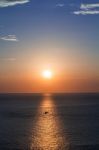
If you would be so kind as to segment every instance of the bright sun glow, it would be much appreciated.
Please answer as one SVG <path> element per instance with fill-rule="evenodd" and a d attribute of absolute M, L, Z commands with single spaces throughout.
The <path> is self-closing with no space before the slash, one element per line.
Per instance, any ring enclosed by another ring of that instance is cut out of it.
<path fill-rule="evenodd" d="M 44 78 L 48 79 L 52 78 L 52 72 L 49 70 L 44 70 L 42 74 Z"/>

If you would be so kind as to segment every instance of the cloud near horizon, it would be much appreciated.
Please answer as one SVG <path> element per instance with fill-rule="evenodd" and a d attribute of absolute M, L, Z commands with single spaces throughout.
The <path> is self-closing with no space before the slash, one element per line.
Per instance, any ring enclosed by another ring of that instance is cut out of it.
<path fill-rule="evenodd" d="M 0 0 L 0 7 L 4 7 L 13 6 L 15 5 L 28 3 L 30 0 Z"/>
<path fill-rule="evenodd" d="M 17 42 L 18 40 L 16 36 L 17 35 L 9 35 L 1 37 L 0 36 L 0 40 L 8 41 Z"/>
<path fill-rule="evenodd" d="M 73 12 L 73 14 L 77 15 L 81 15 L 79 14 L 84 15 L 92 15 L 99 14 L 99 3 L 96 3 L 92 4 L 81 4 L 80 6 L 80 10 L 76 11 Z"/>
<path fill-rule="evenodd" d="M 14 57 L 10 57 L 6 58 L 0 58 L 0 61 L 12 61 L 10 62 L 16 61 L 16 58 Z"/>

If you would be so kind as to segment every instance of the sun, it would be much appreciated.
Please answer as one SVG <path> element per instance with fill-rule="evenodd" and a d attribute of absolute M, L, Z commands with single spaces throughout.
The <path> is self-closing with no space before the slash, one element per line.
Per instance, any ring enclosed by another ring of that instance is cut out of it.
<path fill-rule="evenodd" d="M 42 73 L 43 78 L 50 79 L 52 78 L 52 71 L 50 70 L 44 70 Z"/>

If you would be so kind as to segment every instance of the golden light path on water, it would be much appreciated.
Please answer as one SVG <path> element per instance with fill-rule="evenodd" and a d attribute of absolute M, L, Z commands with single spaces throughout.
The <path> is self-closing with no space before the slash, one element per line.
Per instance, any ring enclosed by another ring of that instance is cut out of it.
<path fill-rule="evenodd" d="M 32 136 L 31 146 L 31 150 L 53 150 L 64 149 L 65 146 L 65 148 L 65 150 L 69 149 L 67 148 L 66 147 L 68 147 L 68 141 L 64 135 L 61 125 L 62 125 L 58 115 L 57 114 L 57 110 L 55 106 L 54 102 L 50 95 L 45 95 L 43 100 L 41 102 L 39 107 L 37 111 L 38 115 L 37 119 L 36 120 L 35 127 L 35 131 L 33 131 Z"/>

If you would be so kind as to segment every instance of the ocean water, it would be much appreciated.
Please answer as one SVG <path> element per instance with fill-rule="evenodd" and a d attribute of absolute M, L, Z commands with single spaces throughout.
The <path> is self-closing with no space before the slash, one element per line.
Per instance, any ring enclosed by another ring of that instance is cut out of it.
<path fill-rule="evenodd" d="M 99 150 L 99 94 L 55 94 L 51 95 L 49 94 L 44 95 L 38 94 L 0 94 L 0 150 Z"/>

